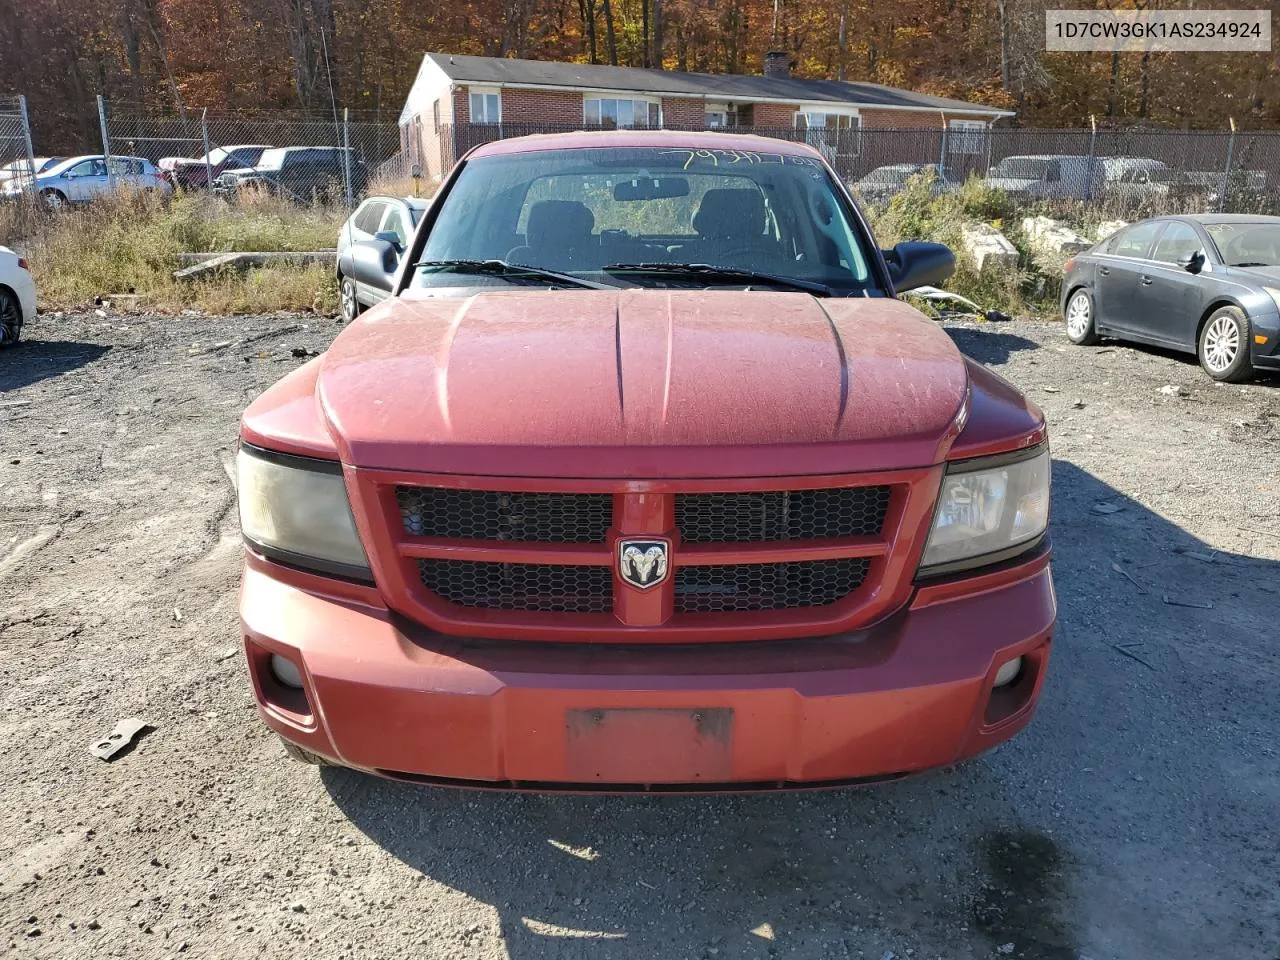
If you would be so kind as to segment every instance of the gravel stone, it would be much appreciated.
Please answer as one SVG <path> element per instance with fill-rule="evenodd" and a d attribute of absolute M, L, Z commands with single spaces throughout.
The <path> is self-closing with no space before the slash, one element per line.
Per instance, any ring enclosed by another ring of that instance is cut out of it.
<path fill-rule="evenodd" d="M 131 315 L 127 331 L 103 323 L 90 311 L 30 323 L 27 342 L 0 354 L 0 396 L 33 402 L 0 418 L 0 823 L 0 895 L 17 955 L 149 958 L 176 951 L 231 960 L 320 956 L 450 958 L 698 957 L 714 942 L 722 957 L 884 956 L 987 960 L 1008 943 L 1028 959 L 1273 960 L 1280 937 L 1280 888 L 1275 881 L 1280 780 L 1277 622 L 1280 589 L 1280 380 L 1219 390 L 1189 358 L 1118 344 L 1078 349 L 1055 323 L 947 324 L 960 348 L 1025 389 L 1048 415 L 1054 461 L 1053 534 L 1060 619 L 1039 715 L 1020 737 L 972 763 L 882 787 L 806 794 L 739 796 L 545 796 L 433 790 L 290 762 L 255 714 L 244 672 L 218 658 L 239 646 L 236 598 L 241 552 L 233 494 L 222 462 L 233 455 L 239 412 L 268 385 L 306 361 L 289 350 L 322 351 L 338 328 L 309 316 Z M 82 743 L 120 716 L 152 719 L 160 729 L 111 766 L 82 754 Z M 76 931 L 47 921 L 30 947 L 22 917 L 95 918 Z M 261 336 L 246 361 L 238 348 L 188 355 L 189 346 Z M 1195 402 L 1167 402 L 1161 386 L 1189 382 Z M 1214 604 L 1210 610 L 1162 603 L 1162 595 Z M 58 428 L 69 430 L 43 455 L 31 456 Z"/>

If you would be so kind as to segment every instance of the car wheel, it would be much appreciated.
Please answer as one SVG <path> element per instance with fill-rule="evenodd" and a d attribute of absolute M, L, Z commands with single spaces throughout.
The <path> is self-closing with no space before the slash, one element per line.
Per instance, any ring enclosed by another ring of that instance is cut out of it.
<path fill-rule="evenodd" d="M 1226 382 L 1240 382 L 1250 378 L 1253 372 L 1250 354 L 1251 326 L 1245 313 L 1239 307 L 1229 306 L 1215 311 L 1204 324 L 1199 338 L 1198 355 L 1201 366 L 1213 379 Z"/>
<path fill-rule="evenodd" d="M 1082 288 L 1075 291 L 1068 300 L 1065 316 L 1068 337 L 1074 343 L 1080 345 L 1095 345 L 1100 339 L 1096 331 L 1094 309 L 1092 299 L 1088 291 Z"/>
<path fill-rule="evenodd" d="M 7 290 L 0 289 L 0 347 L 13 345 L 19 340 L 23 319 L 20 305 L 16 296 Z"/>
<path fill-rule="evenodd" d="M 355 282 L 349 278 L 343 277 L 340 281 L 340 311 L 341 319 L 346 323 L 352 322 L 362 311 L 362 307 L 357 298 Z"/>
<path fill-rule="evenodd" d="M 293 760 L 302 763 L 315 766 L 329 766 L 329 761 L 323 757 L 306 750 L 280 737 L 281 742 L 288 757 Z"/>
<path fill-rule="evenodd" d="M 45 204 L 52 210 L 59 210 L 64 209 L 67 205 L 67 198 L 62 192 L 52 189 L 42 191 L 41 196 Z"/>

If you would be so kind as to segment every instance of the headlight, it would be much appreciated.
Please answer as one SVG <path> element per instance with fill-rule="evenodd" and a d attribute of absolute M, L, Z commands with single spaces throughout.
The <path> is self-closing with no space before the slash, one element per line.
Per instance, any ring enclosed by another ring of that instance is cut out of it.
<path fill-rule="evenodd" d="M 267 557 L 297 566 L 367 581 L 372 580 L 367 558 L 357 533 L 339 463 L 277 454 L 243 445 L 238 454 L 237 472 L 240 519 L 244 537 Z"/>
<path fill-rule="evenodd" d="M 1274 302 L 1278 310 L 1280 310 L 1280 289 L 1264 286 L 1263 289 Z"/>
<path fill-rule="evenodd" d="M 1006 455 L 951 464 L 943 482 L 932 528 L 919 571 L 923 576 L 997 562 L 1025 549 L 1045 532 L 1048 520 L 1050 493 L 1050 458 L 1047 448 L 1042 447 L 1036 452 L 1011 462 Z"/>

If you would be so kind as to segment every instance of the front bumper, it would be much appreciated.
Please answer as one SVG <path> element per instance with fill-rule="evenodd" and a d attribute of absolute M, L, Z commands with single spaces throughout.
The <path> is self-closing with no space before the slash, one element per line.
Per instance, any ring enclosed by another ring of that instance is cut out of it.
<path fill-rule="evenodd" d="M 1269 313 L 1263 315 L 1251 314 L 1251 360 L 1255 368 L 1267 370 L 1280 370 L 1280 315 Z M 1263 343 L 1256 342 L 1258 337 L 1265 338 Z"/>
<path fill-rule="evenodd" d="M 1056 609 L 1046 550 L 1000 572 L 918 590 L 910 606 L 865 632 L 803 640 L 650 647 L 466 640 L 425 632 L 378 605 L 375 591 L 343 586 L 337 595 L 321 593 L 326 581 L 248 556 L 241 594 L 241 616 L 249 670 L 260 714 L 268 725 L 288 740 L 338 763 L 393 778 L 471 786 L 537 789 L 757 789 L 822 786 L 890 779 L 963 760 L 1002 742 L 1026 725 L 1032 714 L 1047 667 Z M 300 667 L 305 690 L 283 687 L 270 668 L 271 654 L 281 654 Z M 1022 674 L 1011 685 L 992 689 L 998 667 L 1017 656 L 1024 657 Z"/>

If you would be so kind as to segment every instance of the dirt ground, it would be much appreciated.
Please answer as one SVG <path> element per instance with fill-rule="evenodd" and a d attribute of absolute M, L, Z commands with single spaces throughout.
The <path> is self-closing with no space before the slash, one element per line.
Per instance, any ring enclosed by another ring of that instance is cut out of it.
<path fill-rule="evenodd" d="M 1280 658 L 1280 380 L 1245 386 L 1214 386 L 1188 358 L 1117 345 L 1072 348 L 1058 325 L 950 325 L 959 346 L 1015 381 L 1048 411 L 1053 436 L 1055 573 L 1061 606 L 1060 630 L 1040 714 L 1024 735 L 974 763 L 895 785 L 857 791 L 739 797 L 548 797 L 420 789 L 291 763 L 252 712 L 234 613 L 240 548 L 228 464 L 241 408 L 300 360 L 291 349 L 322 350 L 338 329 L 332 320 L 293 316 L 169 318 L 83 314 L 41 318 L 25 331 L 31 342 L 0 357 L 0 951 L 17 957 L 214 957 L 895 958 L 1027 957 L 1060 960 L 1276 959 L 1280 954 Z M 131 753 L 104 764 L 86 746 L 129 715 L 155 724 Z"/>

